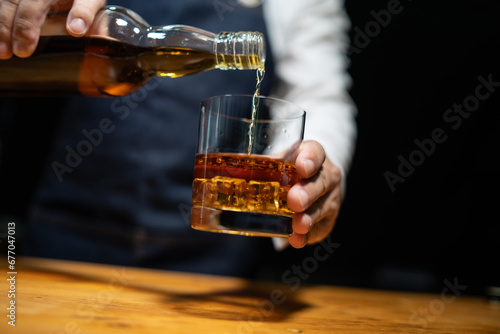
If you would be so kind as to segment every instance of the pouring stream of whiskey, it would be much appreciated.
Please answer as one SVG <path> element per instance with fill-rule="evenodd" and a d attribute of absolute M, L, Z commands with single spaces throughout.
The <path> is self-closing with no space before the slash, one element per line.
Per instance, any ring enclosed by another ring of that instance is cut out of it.
<path fill-rule="evenodd" d="M 257 118 L 258 109 L 259 109 L 258 97 L 260 94 L 260 86 L 265 74 L 264 68 L 258 68 L 256 74 L 257 78 L 256 89 L 252 99 L 252 116 L 250 126 L 249 125 L 248 138 L 249 142 L 248 147 L 248 155 L 252 154 L 252 149 L 253 143 L 255 139 L 255 125 Z"/>

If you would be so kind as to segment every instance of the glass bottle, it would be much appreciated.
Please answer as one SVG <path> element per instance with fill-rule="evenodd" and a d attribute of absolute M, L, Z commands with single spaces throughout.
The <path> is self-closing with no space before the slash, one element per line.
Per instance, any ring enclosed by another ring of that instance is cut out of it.
<path fill-rule="evenodd" d="M 223 32 L 215 34 L 194 27 L 179 25 L 150 27 L 139 15 L 128 9 L 117 6 L 108 6 L 100 10 L 86 36 L 77 38 L 69 35 L 65 30 L 66 17 L 62 15 L 49 15 L 42 28 L 40 40 L 33 55 L 26 58 L 13 57 L 7 60 L 0 60 L 0 96 L 39 96 L 60 95 L 121 96 L 129 94 L 143 86 L 148 80 L 155 76 L 175 78 L 213 69 L 263 69 L 265 60 L 265 44 L 263 35 L 258 32 Z"/>

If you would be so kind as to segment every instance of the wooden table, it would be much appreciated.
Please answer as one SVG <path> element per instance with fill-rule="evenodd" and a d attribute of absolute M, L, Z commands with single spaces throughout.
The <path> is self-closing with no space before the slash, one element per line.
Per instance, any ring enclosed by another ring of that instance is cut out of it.
<path fill-rule="evenodd" d="M 444 283 L 442 293 L 438 295 L 391 292 L 328 286 L 309 286 L 297 278 L 281 284 L 266 283 L 233 278 L 64 261 L 30 258 L 17 260 L 16 274 L 6 276 L 15 280 L 2 280 L 0 296 L 1 316 L 0 333 L 45 333 L 49 334 L 120 333 L 187 333 L 252 334 L 265 333 L 423 333 L 500 333 L 500 307 L 483 299 L 460 294 L 460 282 L 449 281 L 449 287 Z M 9 324 L 9 304 L 15 300 L 15 327 Z M 15 297 L 8 297 L 8 290 L 15 289 Z"/>

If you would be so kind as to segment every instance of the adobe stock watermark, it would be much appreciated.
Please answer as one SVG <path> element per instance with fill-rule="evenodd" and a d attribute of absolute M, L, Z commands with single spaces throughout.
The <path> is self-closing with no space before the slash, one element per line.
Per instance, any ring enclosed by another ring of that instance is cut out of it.
<path fill-rule="evenodd" d="M 106 135 L 113 133 L 116 130 L 117 122 L 125 120 L 133 109 L 137 108 L 139 102 L 143 101 L 148 97 L 148 92 L 156 88 L 159 84 L 157 78 L 154 78 L 149 81 L 140 89 L 131 94 L 114 100 L 111 105 L 111 111 L 116 117 L 115 119 L 104 117 L 97 122 L 95 127 L 91 129 L 83 129 L 81 132 L 81 140 L 73 147 L 69 145 L 65 146 L 66 155 L 64 161 L 52 161 L 51 166 L 59 182 L 63 182 L 65 173 L 72 173 L 81 164 L 85 157 L 91 155 L 94 149 L 102 144 Z"/>
<path fill-rule="evenodd" d="M 348 56 L 352 56 L 354 54 L 360 54 L 362 50 L 369 46 L 369 45 L 373 39 L 380 35 L 383 29 L 389 26 L 394 16 L 400 14 L 404 9 L 404 7 L 399 0 L 389 0 L 387 3 L 386 8 L 377 11 L 373 10 L 370 11 L 370 15 L 373 19 L 367 22 L 362 29 L 360 27 L 356 26 L 352 29 L 354 33 L 353 39 L 348 51 Z M 411 1 L 413 0 L 406 0 Z"/>
<path fill-rule="evenodd" d="M 387 170 L 383 175 L 391 192 L 395 192 L 398 185 L 402 183 L 414 173 L 417 167 L 422 166 L 426 160 L 433 155 L 439 145 L 444 143 L 448 138 L 450 131 L 457 131 L 469 117 L 480 108 L 482 102 L 488 99 L 500 86 L 500 81 L 495 81 L 492 72 L 486 76 L 481 75 L 477 77 L 478 83 L 474 89 L 474 93 L 464 98 L 461 103 L 454 103 L 451 108 L 446 109 L 441 116 L 445 126 L 441 127 L 437 127 L 432 130 L 427 138 L 419 139 L 418 138 L 413 141 L 414 149 L 408 153 L 397 157 L 398 163 L 397 169 L 393 171 Z"/>
<path fill-rule="evenodd" d="M 423 329 L 427 328 L 428 324 L 436 321 L 437 317 L 445 311 L 447 305 L 453 302 L 466 290 L 468 286 L 459 283 L 457 277 L 454 277 L 453 281 L 446 279 L 443 282 L 445 286 L 441 291 L 439 297 L 431 300 L 426 307 L 421 307 L 410 315 L 408 320 L 409 324 Z M 404 334 L 408 333 L 400 333 Z"/>
<path fill-rule="evenodd" d="M 251 333 L 262 325 L 265 320 L 270 318 L 276 310 L 276 307 L 283 304 L 287 301 L 287 292 L 293 292 L 300 288 L 303 282 L 310 278 L 311 275 L 318 270 L 320 263 L 325 261 L 339 248 L 341 244 L 332 242 L 330 235 L 328 237 L 316 245 L 313 251 L 313 255 L 304 258 L 300 264 L 293 264 L 289 269 L 285 270 L 281 276 L 282 283 L 286 284 L 287 288 L 277 288 L 272 290 L 269 294 L 269 298 L 263 301 L 258 301 L 254 302 L 255 310 L 249 313 L 246 318 L 238 318 L 239 322 L 238 326 L 237 333 L 242 334 L 247 334 Z"/>

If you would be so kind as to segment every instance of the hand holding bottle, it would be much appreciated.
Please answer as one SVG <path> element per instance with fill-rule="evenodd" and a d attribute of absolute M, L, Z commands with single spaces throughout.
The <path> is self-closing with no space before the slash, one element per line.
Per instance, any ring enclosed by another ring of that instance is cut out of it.
<path fill-rule="evenodd" d="M 0 0 L 0 59 L 7 59 L 15 55 L 19 57 L 28 57 L 33 53 L 37 45 L 40 34 L 40 29 L 45 20 L 48 13 L 65 11 L 69 10 L 66 27 L 69 34 L 78 37 L 83 36 L 90 26 L 98 10 L 105 4 L 106 0 Z"/>
<path fill-rule="evenodd" d="M 53 95 L 121 96 L 129 94 L 140 88 L 154 76 L 175 78 L 214 69 L 226 70 L 231 69 L 245 70 L 263 68 L 265 59 L 265 42 L 262 34 L 258 32 L 221 32 L 217 34 L 193 27 L 180 25 L 152 27 L 137 14 L 128 9 L 118 6 L 103 6 L 98 9 L 97 14 L 92 12 L 91 25 L 80 22 L 72 12 L 77 7 L 72 7 L 70 12 L 58 8 L 53 15 L 44 15 L 45 19 L 37 30 L 32 49 L 23 42 L 14 38 L 14 54 L 18 57 L 12 57 L 12 52 L 9 48 L 3 55 L 4 60 L 0 62 L 0 96 L 46 96 Z M 1 5 L 10 0 L 0 0 Z M 20 49 L 15 43 L 23 44 Z"/>

